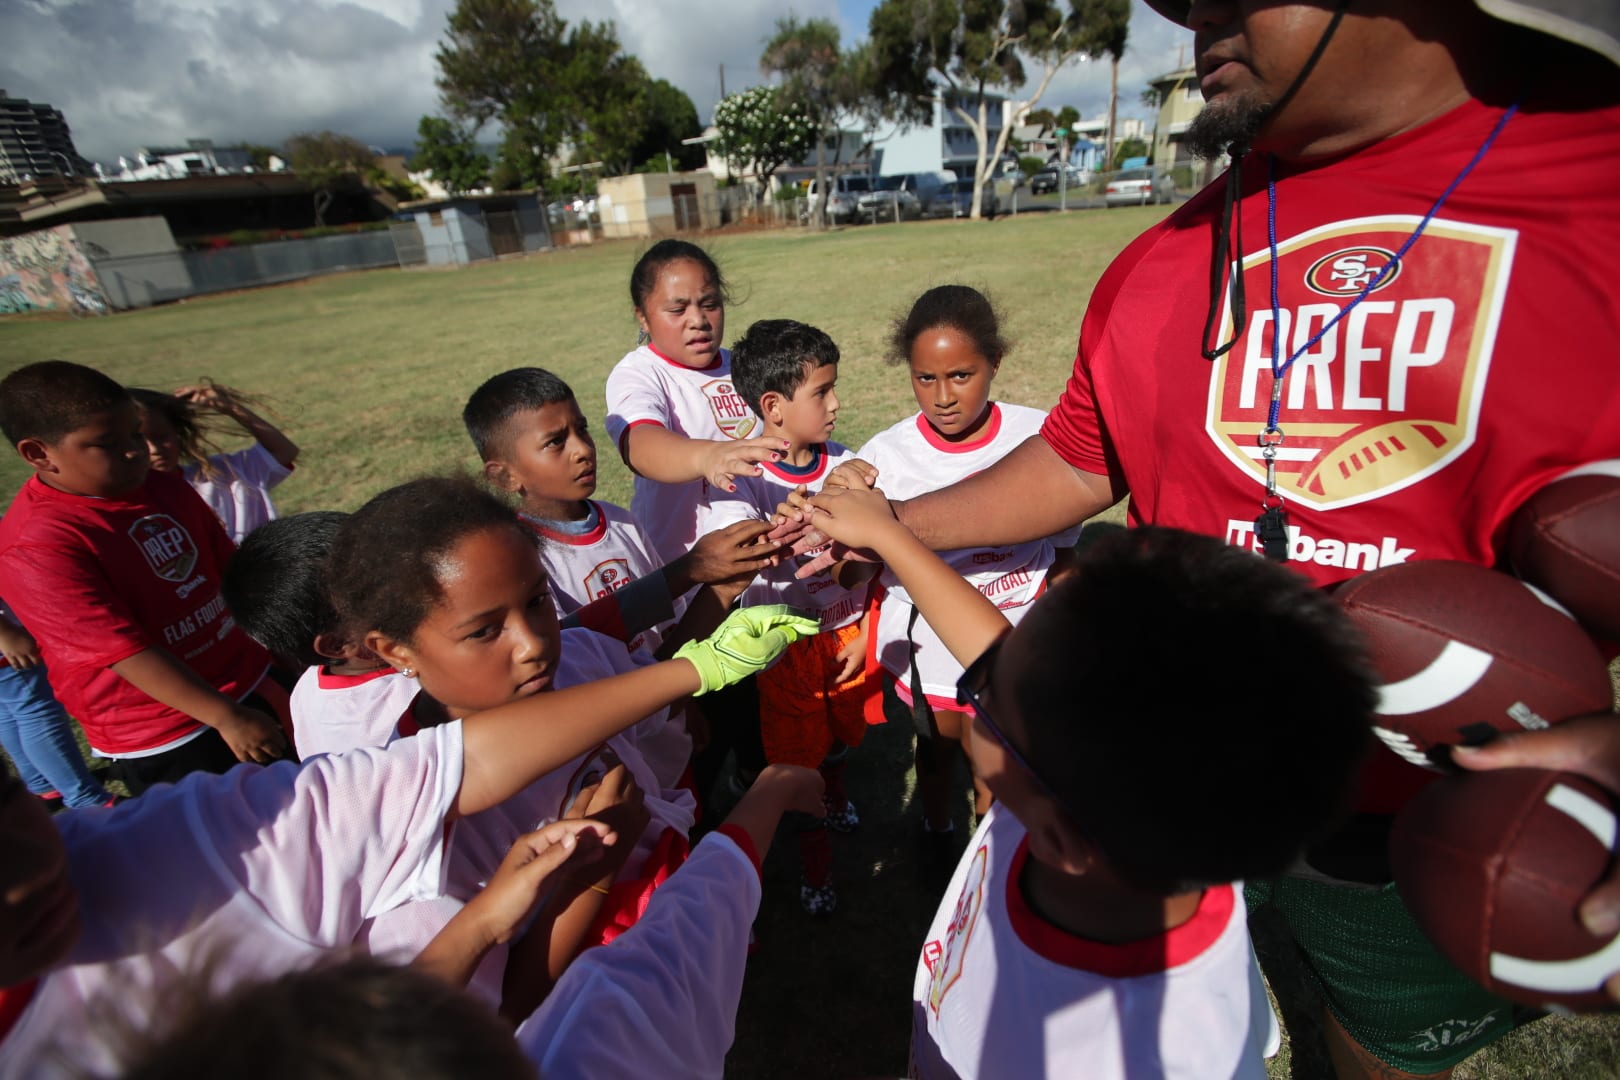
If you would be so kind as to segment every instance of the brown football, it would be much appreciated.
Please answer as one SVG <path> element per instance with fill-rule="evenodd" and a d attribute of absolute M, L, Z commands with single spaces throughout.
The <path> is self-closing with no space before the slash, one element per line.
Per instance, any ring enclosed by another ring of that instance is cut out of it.
<path fill-rule="evenodd" d="M 1598 938 L 1588 933 L 1578 917 L 1579 902 L 1606 876 L 1614 857 L 1617 799 L 1599 786 L 1572 774 L 1532 768 L 1447 776 L 1416 795 L 1395 820 L 1390 851 L 1397 889 L 1424 932 L 1457 968 L 1501 997 L 1536 1007 L 1591 1011 L 1615 1006 L 1601 988 L 1606 979 L 1620 970 L 1620 937 Z"/>
<path fill-rule="evenodd" d="M 1603 461 L 1578 469 L 1542 487 L 1523 504 L 1513 517 L 1509 539 L 1511 563 L 1516 574 L 1551 594 L 1594 634 L 1612 641 L 1620 641 L 1620 461 Z"/>
<path fill-rule="evenodd" d="M 1444 759 L 1446 745 L 1482 743 L 1496 733 L 1541 729 L 1572 716 L 1609 710 L 1613 701 L 1606 661 L 1588 635 L 1568 613 L 1513 576 L 1470 564 L 1436 560 L 1395 565 L 1365 574 L 1342 585 L 1334 594 L 1363 635 L 1380 684 L 1373 729 L 1387 747 L 1414 764 L 1431 766 Z"/>

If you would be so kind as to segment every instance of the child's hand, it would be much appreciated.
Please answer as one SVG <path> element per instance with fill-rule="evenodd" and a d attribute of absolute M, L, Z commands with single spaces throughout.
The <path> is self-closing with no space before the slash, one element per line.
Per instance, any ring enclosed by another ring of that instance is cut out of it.
<path fill-rule="evenodd" d="M 41 662 L 36 641 L 24 628 L 0 617 L 0 652 L 14 669 L 23 670 L 38 666 Z"/>
<path fill-rule="evenodd" d="M 760 605 L 733 611 L 707 639 L 687 643 L 675 652 L 674 658 L 688 660 L 698 672 L 700 687 L 695 696 L 723 688 L 765 669 L 795 640 L 820 632 L 819 621 L 804 615 L 785 605 Z"/>
<path fill-rule="evenodd" d="M 855 677 L 864 667 L 868 639 L 866 622 L 863 617 L 860 633 L 838 650 L 836 657 L 841 666 L 835 678 L 835 683 L 841 684 Z"/>
<path fill-rule="evenodd" d="M 228 415 L 233 415 L 242 407 L 228 392 L 208 382 L 202 385 L 188 385 L 177 388 L 174 392 L 174 396 L 199 409 L 206 409 Z"/>
<path fill-rule="evenodd" d="M 607 771 L 581 789 L 565 815 L 565 819 L 591 819 L 605 824 L 623 839 L 622 850 L 613 861 L 621 865 L 651 820 L 645 804 L 645 795 L 628 768 L 609 750 L 601 755 L 602 764 L 608 765 Z"/>
<path fill-rule="evenodd" d="M 466 913 L 482 927 L 481 936 L 490 944 L 507 944 L 528 923 L 548 878 L 559 871 L 577 879 L 595 875 L 597 866 L 620 847 L 629 847 L 607 823 L 590 820 L 559 820 L 518 838 L 484 889 L 466 905 Z"/>
<path fill-rule="evenodd" d="M 879 469 L 860 459 L 850 459 L 836 466 L 828 475 L 823 485 L 823 489 L 832 487 L 864 490 L 876 487 L 879 475 Z"/>
<path fill-rule="evenodd" d="M 269 764 L 289 755 L 284 733 L 278 720 L 258 710 L 236 705 L 224 717 L 213 725 L 239 760 L 246 763 Z"/>
<path fill-rule="evenodd" d="M 876 549 L 884 535 L 903 527 L 896 519 L 887 499 L 879 489 L 859 490 L 851 487 L 820 491 L 808 501 L 813 513 L 811 521 L 815 529 L 851 549 Z"/>
<path fill-rule="evenodd" d="M 688 554 L 688 573 L 692 581 L 698 584 L 711 584 L 736 581 L 748 582 L 762 569 L 775 565 L 787 545 L 762 539 L 771 528 L 770 522 L 754 521 L 739 521 L 698 538 Z"/>
<path fill-rule="evenodd" d="M 704 479 L 717 490 L 735 492 L 734 477 L 738 475 L 757 476 L 762 474 L 758 462 L 781 460 L 789 446 L 788 442 L 776 436 L 732 441 L 711 441 L 701 456 Z"/>

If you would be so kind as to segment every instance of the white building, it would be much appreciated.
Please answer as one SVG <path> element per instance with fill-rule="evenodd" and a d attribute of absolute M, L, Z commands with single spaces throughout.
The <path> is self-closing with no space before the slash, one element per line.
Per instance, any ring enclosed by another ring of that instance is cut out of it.
<path fill-rule="evenodd" d="M 872 151 L 873 173 L 877 175 L 943 171 L 953 172 L 964 178 L 971 178 L 977 165 L 978 151 L 973 131 L 949 105 L 945 92 L 933 98 L 929 122 L 877 137 Z M 1000 95 L 986 94 L 987 116 L 986 151 L 992 153 L 1005 123 L 1013 122 L 1016 114 L 1026 108 L 1020 103 Z M 968 112 L 977 114 L 977 103 L 970 101 L 964 105 Z"/>

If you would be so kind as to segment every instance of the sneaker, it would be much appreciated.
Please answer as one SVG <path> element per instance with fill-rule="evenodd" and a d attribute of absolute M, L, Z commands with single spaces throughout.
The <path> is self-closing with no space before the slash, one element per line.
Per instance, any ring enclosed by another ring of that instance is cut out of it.
<path fill-rule="evenodd" d="M 799 894 L 801 907 L 808 914 L 817 916 L 831 914 L 837 907 L 837 895 L 830 881 L 820 886 L 813 886 L 806 879 L 801 879 Z"/>
<path fill-rule="evenodd" d="M 851 801 L 844 799 L 841 805 L 835 805 L 832 799 L 824 797 L 823 802 L 827 812 L 825 819 L 826 826 L 836 832 L 848 834 L 859 826 L 860 822 L 856 809 Z"/>

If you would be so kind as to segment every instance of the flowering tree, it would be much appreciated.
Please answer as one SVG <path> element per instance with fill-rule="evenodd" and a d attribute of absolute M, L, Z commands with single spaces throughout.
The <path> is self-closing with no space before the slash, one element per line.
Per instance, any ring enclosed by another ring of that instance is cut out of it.
<path fill-rule="evenodd" d="M 740 172 L 752 172 L 757 185 L 754 191 L 755 198 L 768 189 L 771 177 L 782 165 L 803 159 L 814 146 L 819 126 L 814 118 L 802 108 L 788 103 L 777 87 L 760 86 L 724 97 L 716 106 L 713 121 L 718 133 L 717 148 L 732 168 Z"/>

